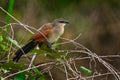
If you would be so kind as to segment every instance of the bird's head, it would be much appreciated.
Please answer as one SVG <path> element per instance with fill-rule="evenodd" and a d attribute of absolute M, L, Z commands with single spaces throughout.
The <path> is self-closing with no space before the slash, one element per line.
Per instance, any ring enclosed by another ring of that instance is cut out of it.
<path fill-rule="evenodd" d="M 58 18 L 60 19 L 56 19 L 52 22 L 53 26 L 66 26 L 64 25 L 69 24 L 69 21 L 62 18 Z"/>

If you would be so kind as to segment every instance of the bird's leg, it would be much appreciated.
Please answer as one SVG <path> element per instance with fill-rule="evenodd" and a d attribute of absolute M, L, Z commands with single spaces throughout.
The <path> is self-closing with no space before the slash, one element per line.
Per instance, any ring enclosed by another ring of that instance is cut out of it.
<path fill-rule="evenodd" d="M 52 49 L 52 43 L 51 43 L 47 41 L 46 44 L 49 49 Z"/>
<path fill-rule="evenodd" d="M 52 50 L 55 51 L 55 50 L 53 47 L 52 49 L 52 45 L 55 43 L 53 42 L 54 43 L 46 42 L 47 47 Z"/>

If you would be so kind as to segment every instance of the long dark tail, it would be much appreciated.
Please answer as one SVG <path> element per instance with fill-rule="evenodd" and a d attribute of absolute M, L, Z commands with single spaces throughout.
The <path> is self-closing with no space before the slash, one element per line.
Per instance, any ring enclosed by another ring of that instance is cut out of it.
<path fill-rule="evenodd" d="M 21 48 L 16 51 L 15 56 L 13 59 L 13 61 L 19 62 L 18 61 L 23 54 L 27 54 L 31 49 L 36 48 L 34 47 L 38 44 L 32 40 L 33 41 L 31 41 Z"/>

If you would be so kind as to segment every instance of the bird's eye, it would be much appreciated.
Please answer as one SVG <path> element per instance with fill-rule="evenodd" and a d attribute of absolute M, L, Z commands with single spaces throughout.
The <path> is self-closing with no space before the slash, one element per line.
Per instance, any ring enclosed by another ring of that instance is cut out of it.
<path fill-rule="evenodd" d="M 64 23 L 64 21 L 59 21 L 60 23 Z"/>
<path fill-rule="evenodd" d="M 60 20 L 57 22 L 62 23 L 68 24 L 69 22 L 66 20 Z"/>

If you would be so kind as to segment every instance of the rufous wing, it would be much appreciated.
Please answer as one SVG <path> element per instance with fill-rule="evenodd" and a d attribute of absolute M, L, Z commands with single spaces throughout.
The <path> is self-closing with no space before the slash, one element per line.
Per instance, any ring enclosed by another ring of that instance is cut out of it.
<path fill-rule="evenodd" d="M 47 41 L 47 39 L 49 35 L 53 30 L 53 28 L 51 24 L 52 23 L 46 23 L 48 24 L 44 24 L 41 29 L 40 29 L 33 35 L 31 39 L 36 41 L 37 42 L 43 42 Z"/>

